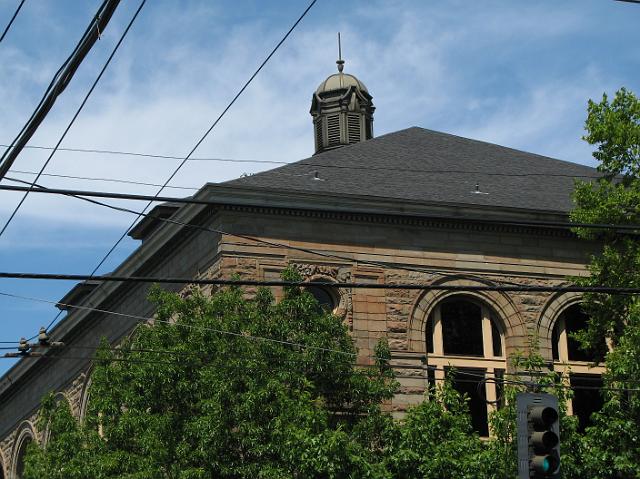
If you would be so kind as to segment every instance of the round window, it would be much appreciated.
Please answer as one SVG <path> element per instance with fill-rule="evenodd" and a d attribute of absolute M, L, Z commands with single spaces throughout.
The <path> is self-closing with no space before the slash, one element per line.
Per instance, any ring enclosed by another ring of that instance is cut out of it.
<path fill-rule="evenodd" d="M 322 286 L 315 286 L 311 285 L 306 287 L 306 290 L 315 298 L 318 303 L 319 310 L 323 312 L 332 312 L 337 308 L 338 302 L 335 294 L 329 288 Z"/>

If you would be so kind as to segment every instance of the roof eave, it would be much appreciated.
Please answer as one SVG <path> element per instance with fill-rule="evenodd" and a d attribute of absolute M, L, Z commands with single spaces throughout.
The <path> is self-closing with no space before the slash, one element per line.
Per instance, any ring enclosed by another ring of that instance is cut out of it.
<path fill-rule="evenodd" d="M 366 213 L 396 215 L 419 214 L 438 214 L 463 216 L 480 215 L 489 219 L 547 220 L 566 221 L 569 215 L 568 211 L 505 207 L 459 203 L 419 201 L 375 196 L 342 194 L 334 195 L 277 188 L 258 187 L 208 183 L 203 189 L 206 198 L 220 204 L 273 207 L 357 213 Z"/>

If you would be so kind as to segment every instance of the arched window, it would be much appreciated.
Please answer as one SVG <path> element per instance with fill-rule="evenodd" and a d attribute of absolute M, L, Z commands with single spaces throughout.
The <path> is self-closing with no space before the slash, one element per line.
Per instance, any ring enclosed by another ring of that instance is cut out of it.
<path fill-rule="evenodd" d="M 22 479 L 24 472 L 24 461 L 26 453 L 28 447 L 31 443 L 33 439 L 31 435 L 25 435 L 20 442 L 17 452 L 15 456 L 15 479 Z"/>
<path fill-rule="evenodd" d="M 552 334 L 552 350 L 554 362 L 554 370 L 564 375 L 568 375 L 568 380 L 573 390 L 573 397 L 567 406 L 569 414 L 577 415 L 579 422 L 579 426 L 582 431 L 590 422 L 590 417 L 593 412 L 597 411 L 602 407 L 603 399 L 598 388 L 602 386 L 602 374 L 604 370 L 603 366 L 594 364 L 597 357 L 603 357 L 608 348 L 604 341 L 599 351 L 586 351 L 581 348 L 579 342 L 573 338 L 573 333 L 586 329 L 589 318 L 579 304 L 575 304 L 562 311 L 555 323 Z"/>
<path fill-rule="evenodd" d="M 488 417 L 489 412 L 498 405 L 501 394 L 501 381 L 507 368 L 504 351 L 504 332 L 496 316 L 488 306 L 473 299 L 465 297 L 454 297 L 445 300 L 435 306 L 428 319 L 426 333 L 428 373 L 431 384 L 444 379 L 445 375 L 455 373 L 452 378 L 455 389 L 469 396 L 469 405 L 474 428 L 483 436 L 489 436 Z"/>

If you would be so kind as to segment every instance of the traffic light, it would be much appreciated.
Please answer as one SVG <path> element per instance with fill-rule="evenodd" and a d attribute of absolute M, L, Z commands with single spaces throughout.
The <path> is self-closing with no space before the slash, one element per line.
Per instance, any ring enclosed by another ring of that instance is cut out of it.
<path fill-rule="evenodd" d="M 518 479 L 547 478 L 560 479 L 560 444 L 559 425 L 558 402 L 556 397 L 548 394 L 532 393 L 519 393 L 516 398 L 517 414 L 518 473 Z"/>

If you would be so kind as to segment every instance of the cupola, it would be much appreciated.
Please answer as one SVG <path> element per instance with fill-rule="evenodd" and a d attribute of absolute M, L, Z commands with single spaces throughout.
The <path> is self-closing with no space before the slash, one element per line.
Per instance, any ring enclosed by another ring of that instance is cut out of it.
<path fill-rule="evenodd" d="M 375 109 L 373 105 L 372 98 L 364 84 L 353 75 L 344 73 L 344 61 L 341 56 L 340 36 L 338 34 L 339 46 L 338 73 L 331 75 L 321 83 L 313 95 L 310 112 L 313 118 L 315 141 L 315 154 L 367 140 L 373 138 L 373 113 Z"/>

